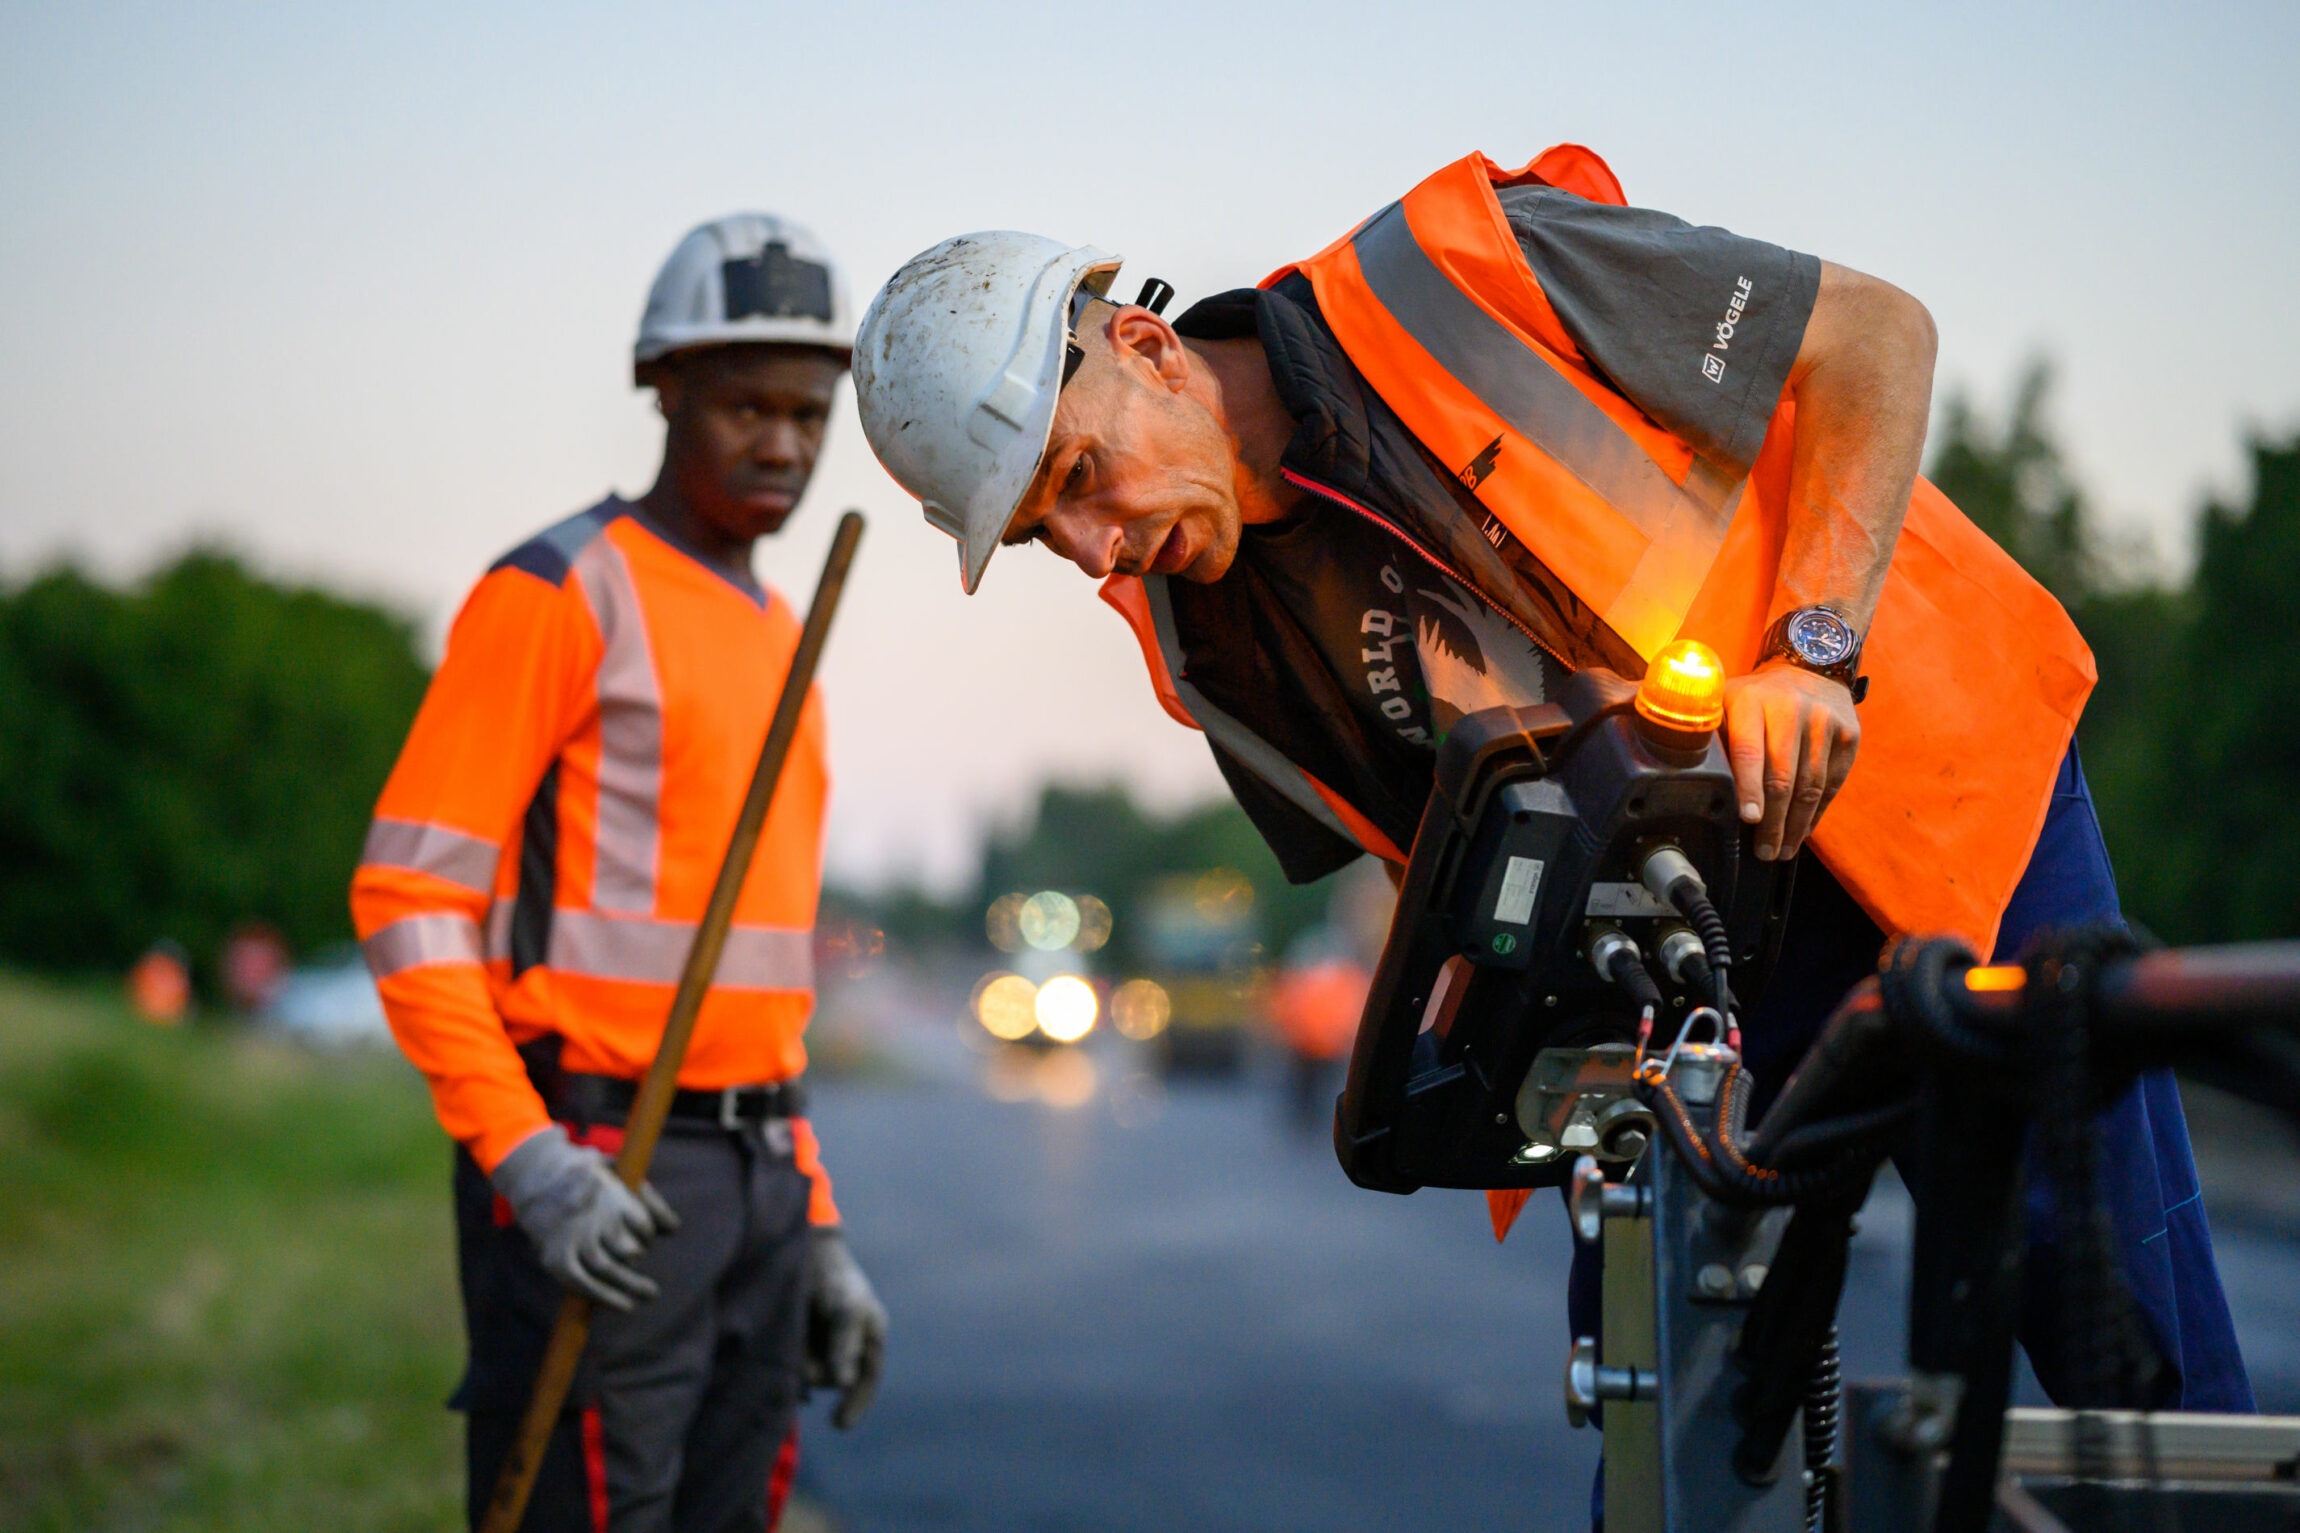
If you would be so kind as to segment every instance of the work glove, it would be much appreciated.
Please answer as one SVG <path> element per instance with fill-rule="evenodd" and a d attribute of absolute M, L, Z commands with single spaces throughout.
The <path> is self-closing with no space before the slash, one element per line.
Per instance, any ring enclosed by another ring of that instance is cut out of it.
<path fill-rule="evenodd" d="M 836 1388 L 842 1395 L 831 1416 L 835 1427 L 847 1431 L 859 1420 L 875 1392 L 882 1369 L 888 1314 L 848 1247 L 839 1228 L 826 1225 L 812 1229 L 808 1263 L 809 1300 L 806 1380 L 810 1386 Z"/>
<path fill-rule="evenodd" d="M 537 1248 L 543 1266 L 560 1282 L 624 1313 L 658 1293 L 658 1285 L 631 1265 L 655 1236 L 677 1228 L 677 1216 L 650 1184 L 635 1194 L 616 1176 L 609 1158 L 596 1148 L 574 1144 L 561 1126 L 554 1124 L 522 1141 L 496 1168 L 490 1180 Z"/>

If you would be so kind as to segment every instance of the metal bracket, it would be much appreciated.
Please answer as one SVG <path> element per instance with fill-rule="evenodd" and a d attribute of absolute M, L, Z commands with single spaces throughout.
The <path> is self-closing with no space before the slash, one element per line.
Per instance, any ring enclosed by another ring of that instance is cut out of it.
<path fill-rule="evenodd" d="M 1657 1373 L 1636 1367 L 1607 1366 L 1598 1362 L 1598 1343 L 1594 1337 L 1577 1337 L 1570 1350 L 1565 1379 L 1565 1403 L 1568 1422 L 1577 1429 L 1586 1426 L 1599 1403 L 1606 1400 L 1636 1401 L 1656 1399 L 1660 1387 Z"/>

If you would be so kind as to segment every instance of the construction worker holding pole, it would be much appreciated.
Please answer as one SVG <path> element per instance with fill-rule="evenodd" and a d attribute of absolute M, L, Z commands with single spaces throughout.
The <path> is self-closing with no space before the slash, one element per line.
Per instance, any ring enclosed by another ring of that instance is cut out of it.
<path fill-rule="evenodd" d="M 795 1409 L 810 1382 L 841 1391 L 835 1422 L 851 1426 L 875 1388 L 887 1329 L 885 1311 L 845 1243 L 801 1086 L 827 780 L 822 709 L 810 672 L 858 526 L 843 531 L 805 640 L 791 606 L 752 575 L 753 545 L 782 527 L 808 484 L 852 340 L 835 271 L 811 234 L 788 220 L 746 213 L 701 226 L 679 243 L 650 292 L 635 351 L 637 384 L 654 389 L 668 430 L 659 476 L 637 502 L 611 496 L 505 554 L 471 592 L 379 807 L 351 893 L 355 920 L 397 1040 L 426 1078 L 455 1151 L 455 1200 L 470 1367 L 456 1402 L 468 1414 L 469 1515 L 477 1527 L 506 1460 L 534 1475 L 523 1529 L 761 1529 L 774 1526 L 796 1459 Z M 515 1447 L 557 1317 L 573 1368 L 565 1409 L 545 1404 L 536 1451 Z M 627 1122 L 646 1177 L 615 1174 Z M 639 1082 L 654 1064 L 667 1073 L 655 1114 Z M 786 683 L 796 692 L 769 734 Z"/>
<path fill-rule="evenodd" d="M 1163 282 L 1116 301 L 1117 255 L 1007 230 L 944 240 L 898 270 L 863 318 L 854 365 L 863 426 L 876 454 L 958 547 L 968 593 L 1000 545 L 1038 541 L 1094 578 L 1133 627 L 1166 711 L 1206 733 L 1225 778 L 1292 878 L 1309 881 L 1366 852 L 1401 865 L 1429 793 L 1437 743 L 1465 713 L 1551 699 L 1568 671 L 1600 667 L 1632 677 L 1679 635 L 1705 641 L 1725 659 L 1727 750 L 1758 857 L 1801 860 L 1777 977 L 1743 1027 L 1752 1074 L 1772 1091 L 1890 932 L 1959 933 L 1981 953 L 2013 951 L 2038 929 L 2116 918 L 2117 894 L 2072 741 L 2095 668 L 2061 607 L 1919 475 L 1936 342 L 1925 308 L 1890 284 L 1809 256 L 1631 206 L 1597 154 L 1562 144 L 1514 172 L 1474 154 L 1441 169 L 1313 256 L 1165 319 Z M 2165 1358 L 2156 1403 L 2192 1411 L 2252 1408 L 2213 1257 L 2177 1092 L 2163 1073 L 2145 1077 L 2102 1115 L 2104 1180 L 2127 1283 Z M 2047 1390 L 2065 1395 L 2074 1359 L 2056 1305 L 2058 1211 L 2034 1176 L 2022 1338 Z M 1597 1265 L 1584 1246 L 1570 1295 L 1578 1335 L 1594 1332 Z M 1494 1193 L 1494 1228 L 1505 1233 L 1526 1194 Z"/>

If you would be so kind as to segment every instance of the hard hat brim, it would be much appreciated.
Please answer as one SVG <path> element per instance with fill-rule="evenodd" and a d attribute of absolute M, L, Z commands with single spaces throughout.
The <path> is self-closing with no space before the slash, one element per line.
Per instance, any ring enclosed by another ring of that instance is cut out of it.
<path fill-rule="evenodd" d="M 1050 301 L 1058 318 L 1050 330 L 1048 346 L 1038 361 L 1033 406 L 1015 433 L 1032 447 L 1027 456 L 1013 452 L 1003 458 L 1008 471 L 985 478 L 971 498 L 963 521 L 968 533 L 960 545 L 960 572 L 964 594 L 975 595 L 989 562 L 1044 460 L 1061 391 L 1066 347 L 1069 339 L 1069 306 L 1079 290 L 1100 275 L 1105 291 L 1124 259 L 1092 247 L 1081 247 L 1060 277 L 1031 299 L 1033 304 Z"/>

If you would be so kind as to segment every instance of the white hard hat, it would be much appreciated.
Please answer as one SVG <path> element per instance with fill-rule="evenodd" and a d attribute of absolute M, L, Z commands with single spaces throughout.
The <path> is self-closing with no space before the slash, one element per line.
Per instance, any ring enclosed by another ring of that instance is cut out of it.
<path fill-rule="evenodd" d="M 989 231 L 950 238 L 908 261 L 873 300 L 862 320 L 853 360 L 861 423 L 871 447 L 893 478 L 921 501 L 928 522 L 959 540 L 962 585 L 972 595 L 1045 451 L 1071 339 L 1072 299 L 1082 290 L 1098 298 L 1107 292 L 1122 259 L 1101 250 L 1014 231 Z"/>
<path fill-rule="evenodd" d="M 763 213 L 737 213 L 700 225 L 682 239 L 661 269 L 650 291 L 633 352 L 637 366 L 682 349 L 746 342 L 768 342 L 820 347 L 848 354 L 852 346 L 849 312 L 835 266 L 812 232 L 790 220 Z"/>

